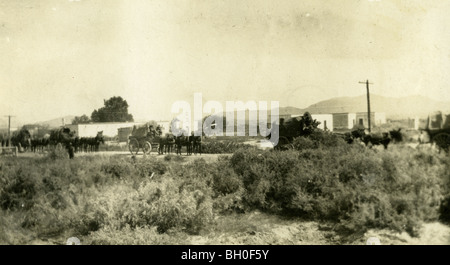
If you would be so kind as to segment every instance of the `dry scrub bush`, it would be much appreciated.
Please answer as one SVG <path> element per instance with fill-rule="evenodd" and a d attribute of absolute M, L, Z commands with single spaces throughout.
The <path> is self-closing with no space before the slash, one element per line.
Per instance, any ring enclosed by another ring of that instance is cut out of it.
<path fill-rule="evenodd" d="M 0 201 L 3 231 L 18 233 L 17 238 L 27 238 L 24 233 L 45 237 L 79 236 L 91 243 L 106 244 L 184 242 L 183 234 L 197 234 L 214 222 L 214 214 L 251 211 L 255 209 L 286 216 L 295 216 L 317 221 L 330 221 L 336 224 L 335 228 L 349 233 L 362 232 L 369 228 L 389 228 L 414 234 L 422 221 L 449 220 L 450 163 L 448 155 L 431 153 L 393 146 L 383 151 L 371 150 L 358 145 L 335 144 L 333 138 L 321 135 L 320 144 L 298 150 L 267 152 L 255 149 L 240 149 L 230 157 L 220 157 L 217 162 L 209 163 L 200 158 L 186 164 L 174 159 L 167 161 L 144 159 L 134 160 L 122 157 L 79 157 L 75 159 L 23 158 L 5 158 L 0 161 Z M 133 239 L 140 231 L 149 237 L 158 234 L 154 239 Z M 10 242 L 10 236 L 2 236 L 0 241 Z M 176 239 L 167 239 L 167 234 L 176 235 Z M 7 220 L 18 220 L 14 225 Z"/>
<path fill-rule="evenodd" d="M 242 143 L 237 142 L 235 141 L 225 140 L 225 141 L 203 142 L 202 145 L 202 153 L 209 154 L 226 154 L 233 153 L 238 150 L 241 149 L 257 149 L 253 146 Z"/>
<path fill-rule="evenodd" d="M 408 232 L 412 235 L 416 234 L 420 222 L 436 220 L 439 214 L 439 205 L 448 189 L 444 187 L 444 179 L 448 178 L 448 165 L 444 162 L 445 158 L 436 154 L 428 154 L 401 148 L 390 151 L 380 152 L 355 145 L 338 146 L 334 149 L 321 146 L 300 151 L 289 151 L 260 153 L 244 150 L 236 152 L 230 160 L 230 164 L 238 176 L 242 179 L 245 190 L 243 199 L 246 204 L 265 211 L 287 215 L 293 215 L 315 220 L 327 220 L 337 222 L 340 229 L 350 232 L 361 232 L 371 227 L 388 228 Z"/>

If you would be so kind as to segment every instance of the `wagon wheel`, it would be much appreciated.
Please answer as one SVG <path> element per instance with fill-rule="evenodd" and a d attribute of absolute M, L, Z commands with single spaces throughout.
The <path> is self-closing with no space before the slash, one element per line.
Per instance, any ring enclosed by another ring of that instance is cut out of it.
<path fill-rule="evenodd" d="M 144 144 L 143 148 L 143 152 L 147 155 L 149 155 L 150 154 L 152 150 L 152 146 L 150 142 L 146 141 Z"/>
<path fill-rule="evenodd" d="M 450 134 L 444 133 L 439 133 L 433 137 L 433 139 L 437 146 L 442 149 L 446 152 L 450 151 L 449 150 L 450 144 Z"/>
<path fill-rule="evenodd" d="M 129 151 L 130 151 L 132 155 L 137 155 L 139 150 L 139 141 L 138 143 L 137 139 L 130 139 L 128 146 L 129 144 Z"/>

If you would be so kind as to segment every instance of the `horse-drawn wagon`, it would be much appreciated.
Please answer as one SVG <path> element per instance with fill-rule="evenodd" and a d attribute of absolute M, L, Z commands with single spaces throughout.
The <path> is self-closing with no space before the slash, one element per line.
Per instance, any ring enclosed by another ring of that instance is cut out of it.
<path fill-rule="evenodd" d="M 427 142 L 426 138 L 428 138 L 428 141 L 436 144 L 436 146 L 445 151 L 449 153 L 450 145 L 450 114 L 446 115 L 439 111 L 429 115 L 427 119 L 426 127 L 421 131 L 426 133 L 426 135 L 422 135 L 420 139 L 421 143 Z"/>
<path fill-rule="evenodd" d="M 146 124 L 141 126 L 134 126 L 128 141 L 129 150 L 132 155 L 137 155 L 141 148 L 144 154 L 150 154 L 153 149 L 158 150 L 161 137 L 162 133 L 161 127 L 157 125 L 155 129 L 153 125 Z"/>
<path fill-rule="evenodd" d="M 61 127 L 61 128 L 53 130 L 50 133 L 49 142 L 51 146 L 59 150 L 61 150 L 65 147 L 69 146 L 74 140 L 76 136 L 75 137 L 75 132 L 70 130 L 70 129 L 65 127 Z"/>

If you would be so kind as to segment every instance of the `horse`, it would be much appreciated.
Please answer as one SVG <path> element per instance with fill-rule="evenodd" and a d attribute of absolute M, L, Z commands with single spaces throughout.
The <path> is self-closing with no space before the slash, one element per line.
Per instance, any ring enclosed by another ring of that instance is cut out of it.
<path fill-rule="evenodd" d="M 369 143 L 373 145 L 383 145 L 385 150 L 386 149 L 387 149 L 389 142 L 390 144 L 391 139 L 390 134 L 386 132 L 381 133 L 383 134 L 375 134 L 369 133 L 371 134 L 365 134 L 362 138 L 362 140 L 366 146 L 369 146 Z"/>
<path fill-rule="evenodd" d="M 16 146 L 18 147 L 20 152 L 22 152 L 22 147 L 24 152 L 25 151 L 29 148 L 27 147 L 31 147 L 31 134 L 27 129 L 23 128 L 20 131 L 16 132 L 14 132 L 11 138 L 11 140 L 12 146 Z"/>
<path fill-rule="evenodd" d="M 5 147 L 7 144 L 7 137 L 4 136 L 6 135 L 0 134 L 0 145 L 1 147 Z"/>
<path fill-rule="evenodd" d="M 192 150 L 194 154 L 195 154 L 199 153 L 201 156 L 202 152 L 202 137 L 200 136 L 192 136 L 194 135 L 190 136 L 190 140 L 192 143 Z"/>
<path fill-rule="evenodd" d="M 176 137 L 173 134 L 169 133 L 165 133 L 167 134 L 163 137 L 159 137 L 159 148 L 158 150 L 159 154 L 169 153 L 169 155 L 172 151 L 174 143 L 175 145 L 175 141 Z"/>
<path fill-rule="evenodd" d="M 34 136 L 31 140 L 31 151 L 34 152 L 34 153 L 43 151 L 43 139 L 41 138 L 34 138 Z"/>
<path fill-rule="evenodd" d="M 41 145 L 41 139 L 39 138 L 34 138 L 32 139 L 31 140 L 31 151 L 35 153 L 36 152 L 40 152 L 41 148 L 40 149 Z"/>
<path fill-rule="evenodd" d="M 97 152 L 99 151 L 99 147 L 100 143 L 104 143 L 103 131 L 99 131 L 95 137 L 92 137 L 88 138 L 87 142 L 90 150 L 92 152 Z"/>
<path fill-rule="evenodd" d="M 183 146 L 186 146 L 187 154 L 187 155 L 191 155 L 192 153 L 192 145 L 189 136 L 179 135 L 181 136 L 176 136 L 175 141 L 176 150 L 176 154 L 182 155 L 181 154 L 181 150 Z"/>
<path fill-rule="evenodd" d="M 361 131 L 355 132 L 355 138 L 360 138 L 365 145 L 368 146 L 370 142 L 371 146 L 376 145 L 383 145 L 384 149 L 387 149 L 389 143 L 393 142 L 395 143 L 400 142 L 404 139 L 401 132 L 401 128 L 397 130 L 392 130 L 388 132 L 376 133 L 368 133 L 370 134 L 365 133 L 361 134 Z"/>
<path fill-rule="evenodd" d="M 84 153 L 88 152 L 89 146 L 89 138 L 87 137 L 80 137 L 78 141 L 78 151 L 81 152 L 86 152 Z"/>
<path fill-rule="evenodd" d="M 75 131 L 70 131 L 70 128 L 59 128 L 61 129 L 52 130 L 50 134 L 49 140 L 49 144 L 55 147 L 59 145 L 64 146 L 66 147 L 71 145 L 72 144 L 75 137 Z"/>
<path fill-rule="evenodd" d="M 397 129 L 399 130 L 393 130 L 389 131 L 390 136 L 392 139 L 394 144 L 395 143 L 402 142 L 403 140 L 403 134 L 401 132 L 401 128 Z"/>
<path fill-rule="evenodd" d="M 77 136 L 74 139 L 73 143 L 74 151 L 75 153 L 80 152 L 82 148 L 82 145 L 81 138 Z"/>
<path fill-rule="evenodd" d="M 33 152 L 42 152 L 46 150 L 48 146 L 50 141 L 49 139 L 50 135 L 49 134 L 45 134 L 43 137 L 39 138 L 35 138 L 31 140 L 32 147 L 31 148 Z"/>
<path fill-rule="evenodd" d="M 98 152 L 99 150 L 99 146 L 102 142 L 104 145 L 104 140 L 103 131 L 99 131 L 95 137 L 75 137 L 72 139 L 71 144 L 74 148 L 74 152 L 85 152 L 83 153 L 92 152 Z"/>
<path fill-rule="evenodd" d="M 43 151 L 47 149 L 50 142 L 49 138 L 50 136 L 49 134 L 45 134 L 40 140 L 39 145 L 39 149 L 40 147 L 41 151 Z"/>

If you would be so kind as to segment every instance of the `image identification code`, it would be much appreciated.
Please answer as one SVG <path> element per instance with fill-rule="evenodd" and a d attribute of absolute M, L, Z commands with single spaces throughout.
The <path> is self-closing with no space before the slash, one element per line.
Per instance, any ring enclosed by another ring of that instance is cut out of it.
<path fill-rule="evenodd" d="M 269 250 L 257 250 L 253 249 L 249 250 L 226 250 L 225 253 L 220 253 L 204 251 L 191 251 L 191 249 L 187 249 L 189 250 L 181 253 L 181 260 L 207 260 L 212 263 L 216 257 L 216 259 L 237 260 L 266 260 L 268 256 Z"/>

